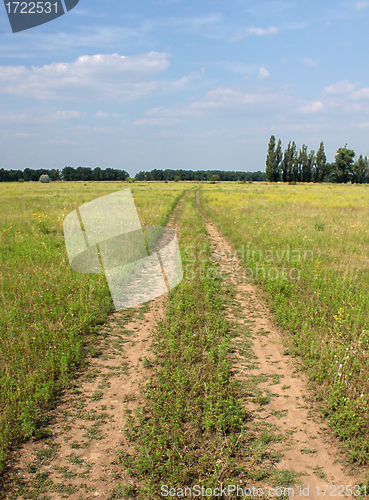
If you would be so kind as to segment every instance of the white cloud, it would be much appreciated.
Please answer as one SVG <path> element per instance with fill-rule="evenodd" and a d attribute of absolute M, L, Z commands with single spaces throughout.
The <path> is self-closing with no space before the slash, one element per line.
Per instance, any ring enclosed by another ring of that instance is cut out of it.
<path fill-rule="evenodd" d="M 265 29 L 252 27 L 245 30 L 246 34 L 253 35 L 262 36 L 270 34 L 276 34 L 278 33 L 278 29 L 275 27 L 270 27 L 267 29 Z"/>
<path fill-rule="evenodd" d="M 186 117 L 191 118 L 203 118 L 214 113 L 221 114 L 225 116 L 240 115 L 249 115 L 250 111 L 257 114 L 264 112 L 269 113 L 293 110 L 295 111 L 298 107 L 308 103 L 305 101 L 299 100 L 293 97 L 275 92 L 248 92 L 234 88 L 224 87 L 218 87 L 216 89 L 206 92 L 203 99 L 195 101 L 186 106 L 180 106 L 169 108 L 160 107 L 151 109 L 146 112 L 146 116 L 152 118 L 182 119 Z"/>
<path fill-rule="evenodd" d="M 55 100 L 64 99 L 77 100 L 92 99 L 99 100 L 108 99 L 122 101 L 126 101 L 144 98 L 155 93 L 182 89 L 186 86 L 191 77 L 183 77 L 176 81 L 161 82 L 152 78 L 169 67 L 168 53 L 151 52 L 135 56 L 121 56 L 115 53 L 111 54 L 85 55 L 70 63 L 54 63 L 40 67 L 33 66 L 30 70 L 23 66 L 0 66 L 0 90 L 4 93 L 13 94 L 23 97 L 37 99 L 51 99 Z"/>
<path fill-rule="evenodd" d="M 87 113 L 85 112 L 80 112 L 71 110 L 68 110 L 64 111 L 58 111 L 56 114 L 57 118 L 65 119 L 78 118 L 83 118 L 87 116 Z"/>
<path fill-rule="evenodd" d="M 263 86 L 257 87 L 253 86 L 251 91 L 234 87 L 218 87 L 204 93 L 202 98 L 193 101 L 187 105 L 179 105 L 171 107 L 158 107 L 147 110 L 144 117 L 136 121 L 136 125 L 169 125 L 177 123 L 173 120 L 178 120 L 189 127 L 192 119 L 199 123 L 203 120 L 212 119 L 231 120 L 238 119 L 257 122 L 268 118 L 285 128 L 287 123 L 301 122 L 301 116 L 304 116 L 304 128 L 310 125 L 309 121 L 314 120 L 315 125 L 319 124 L 320 129 L 326 124 L 329 130 L 336 123 L 341 123 L 343 118 L 349 115 L 351 120 L 368 121 L 364 118 L 369 115 L 369 88 L 358 88 L 361 84 L 346 82 L 339 82 L 323 89 L 321 94 L 310 100 L 296 97 L 294 88 L 277 87 L 273 91 Z"/>
<path fill-rule="evenodd" d="M 273 35 L 278 33 L 278 29 L 276 27 L 272 26 L 267 29 L 253 27 L 245 29 L 246 30 L 237 30 L 234 34 L 231 41 L 235 41 L 243 39 L 246 36 L 252 35 L 261 36 L 269 35 L 273 34 Z"/>
<path fill-rule="evenodd" d="M 258 74 L 258 78 L 261 79 L 265 79 L 269 78 L 270 74 L 268 70 L 266 68 L 262 67 L 259 70 Z"/>
<path fill-rule="evenodd" d="M 96 117 L 101 118 L 107 118 L 109 117 L 109 113 L 103 112 L 101 111 L 96 113 Z"/>
<path fill-rule="evenodd" d="M 309 58 L 303 58 L 302 60 L 303 64 L 308 65 L 306 66 L 310 66 L 312 67 L 317 65 L 317 61 L 315 61 Z"/>
<path fill-rule="evenodd" d="M 10 112 L 6 113 L 0 113 L 0 122 L 9 123 L 27 123 L 31 121 L 33 122 L 35 121 L 32 116 L 32 115 L 25 113 L 17 113 Z"/>
<path fill-rule="evenodd" d="M 323 109 L 323 105 L 321 101 L 314 101 L 304 105 L 299 108 L 302 113 L 315 113 L 322 110 Z"/>
<path fill-rule="evenodd" d="M 358 90 L 352 92 L 349 98 L 353 100 L 365 100 L 369 99 L 369 88 L 365 87 L 367 88 L 362 88 Z"/>
<path fill-rule="evenodd" d="M 361 85 L 358 83 L 352 84 L 351 85 L 347 79 L 333 84 L 329 86 L 324 87 L 324 91 L 328 94 L 345 94 L 351 92 L 359 87 Z"/>
<path fill-rule="evenodd" d="M 367 115 L 369 112 L 369 87 L 361 87 L 360 83 L 351 83 L 347 80 L 337 82 L 327 87 L 324 87 L 324 91 L 321 93 L 325 108 L 336 114 L 336 116 L 344 114 L 352 116 L 355 114 L 358 115 Z"/>
<path fill-rule="evenodd" d="M 79 47 L 82 54 L 84 50 L 90 53 L 98 48 L 102 51 L 105 47 L 108 54 L 111 47 L 116 47 L 128 39 L 136 41 L 141 40 L 146 36 L 147 30 L 143 27 L 121 26 L 93 26 L 89 23 L 85 25 L 80 25 L 78 30 L 74 30 L 70 32 L 56 31 L 38 31 L 37 34 L 31 30 L 22 31 L 22 40 L 15 37 L 8 41 L 0 39 L 0 52 L 8 57 L 24 59 L 25 55 L 29 55 L 31 61 L 35 56 L 35 54 L 46 56 L 48 60 L 55 57 L 55 54 L 63 54 L 70 49 L 74 54 L 75 47 Z"/>

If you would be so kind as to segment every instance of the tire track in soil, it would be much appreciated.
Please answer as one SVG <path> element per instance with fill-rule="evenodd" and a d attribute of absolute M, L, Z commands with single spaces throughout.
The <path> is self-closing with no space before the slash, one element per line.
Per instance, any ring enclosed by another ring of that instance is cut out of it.
<path fill-rule="evenodd" d="M 118 450 L 130 454 L 134 451 L 123 431 L 127 422 L 126 411 L 132 412 L 144 402 L 139 390 L 151 376 L 150 364 L 152 333 L 158 321 L 163 318 L 168 293 L 145 304 L 111 314 L 99 334 L 98 352 L 96 357 L 88 359 L 88 367 L 74 382 L 74 388 L 64 391 L 56 408 L 51 412 L 48 427 L 50 435 L 47 439 L 25 443 L 16 450 L 9 461 L 6 473 L 7 485 L 0 497 L 9 500 L 30 498 L 30 493 L 43 499 L 58 500 L 65 497 L 71 500 L 108 499 L 117 482 L 124 486 L 132 484 L 119 462 Z M 186 190 L 169 217 L 167 226 L 175 229 L 179 240 L 179 227 L 178 220 L 184 198 L 188 192 Z"/>
<path fill-rule="evenodd" d="M 207 220 L 203 215 L 211 246 L 219 256 L 213 259 L 222 265 L 223 275 L 233 283 L 236 289 L 236 297 L 237 309 L 242 311 L 241 315 L 229 315 L 229 319 L 238 323 L 243 329 L 247 328 L 251 329 L 252 349 L 257 360 L 244 360 L 236 350 L 233 356 L 233 373 L 238 380 L 247 383 L 251 377 L 265 376 L 266 382 L 258 382 L 258 388 L 271 399 L 269 403 L 255 403 L 249 400 L 246 407 L 256 421 L 267 422 L 278 427 L 278 431 L 289 438 L 279 445 L 279 450 L 285 457 L 275 465 L 279 469 L 299 472 L 298 480 L 304 489 L 309 486 L 309 495 L 305 498 L 316 499 L 323 497 L 321 489 L 319 497 L 315 488 L 324 484 L 333 485 L 356 485 L 362 481 L 361 475 L 366 469 L 355 467 L 348 462 L 345 453 L 340 450 L 339 442 L 328 429 L 327 424 L 317 411 L 317 407 L 309 399 L 307 377 L 297 367 L 296 362 L 284 354 L 283 337 L 273 322 L 271 314 L 256 287 L 249 282 L 242 279 L 241 269 L 235 255 L 235 250 L 222 235 L 214 223 Z M 328 490 L 325 496 L 340 496 L 333 488 Z M 244 337 L 238 337 L 234 339 L 236 346 L 244 341 Z M 198 210 L 202 211 L 197 191 Z M 295 488 L 295 495 L 299 497 L 299 487 Z M 359 498 L 356 496 L 345 496 L 345 498 Z"/>

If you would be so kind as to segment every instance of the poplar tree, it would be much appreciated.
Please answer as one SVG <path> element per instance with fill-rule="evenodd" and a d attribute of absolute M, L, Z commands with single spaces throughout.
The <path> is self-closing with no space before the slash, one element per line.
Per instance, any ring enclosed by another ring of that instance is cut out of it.
<path fill-rule="evenodd" d="M 302 153 L 301 148 L 298 152 L 297 161 L 297 165 L 296 182 L 300 182 L 301 180 L 302 162 Z"/>
<path fill-rule="evenodd" d="M 313 178 L 314 176 L 314 182 L 322 182 L 326 173 L 327 169 L 327 165 L 326 156 L 324 150 L 324 144 L 322 141 L 317 152 L 314 173 Z"/>
<path fill-rule="evenodd" d="M 276 149 L 276 140 L 274 135 L 272 135 L 269 142 L 268 146 L 268 150 L 266 162 L 266 177 L 269 182 L 274 182 L 278 181 L 279 175 L 279 164 L 281 160 L 281 141 L 279 140 Z"/>
<path fill-rule="evenodd" d="M 294 181 L 292 182 L 297 182 L 298 174 L 298 165 L 297 148 L 296 144 L 293 140 L 291 148 L 292 158 L 292 180 L 290 174 L 290 180 Z"/>
<path fill-rule="evenodd" d="M 304 143 L 299 151 L 298 160 L 298 174 L 297 181 L 300 182 L 306 182 L 307 176 L 307 164 L 308 162 L 307 147 Z"/>
<path fill-rule="evenodd" d="M 290 174 L 291 176 L 293 158 L 292 156 L 291 141 L 289 141 L 288 145 L 285 151 L 283 156 L 282 167 L 282 178 L 283 182 L 287 182 L 291 180 Z"/>
<path fill-rule="evenodd" d="M 306 179 L 305 182 L 311 182 L 316 162 L 315 151 L 313 150 L 311 150 L 308 156 L 307 163 L 306 175 Z"/>
<path fill-rule="evenodd" d="M 275 137 L 276 136 L 272 135 L 269 142 L 268 147 L 267 157 L 266 160 L 266 173 L 267 181 L 271 182 L 273 179 L 274 158 L 275 154 Z"/>
<path fill-rule="evenodd" d="M 279 138 L 275 154 L 275 173 L 274 180 L 276 183 L 279 179 L 280 171 L 283 158 L 282 148 L 282 144 L 280 139 Z"/>
<path fill-rule="evenodd" d="M 301 148 L 301 176 L 300 180 L 303 182 L 308 182 L 308 158 L 307 147 L 304 143 Z"/>

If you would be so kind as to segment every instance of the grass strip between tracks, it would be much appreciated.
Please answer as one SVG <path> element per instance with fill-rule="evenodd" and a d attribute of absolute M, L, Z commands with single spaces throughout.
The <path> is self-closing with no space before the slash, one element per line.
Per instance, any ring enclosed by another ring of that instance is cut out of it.
<path fill-rule="evenodd" d="M 195 192 L 191 191 L 184 201 L 180 221 L 180 239 L 184 268 L 186 247 L 191 245 L 193 254 L 202 256 L 202 272 L 200 277 L 198 266 L 185 273 L 183 281 L 169 294 L 165 320 L 158 326 L 153 345 L 156 360 L 153 364 L 153 377 L 145 388 L 146 406 L 129 417 L 126 434 L 136 446 L 135 454 L 120 453 L 120 460 L 132 479 L 132 486 L 118 485 L 111 498 L 126 498 L 155 499 L 162 497 L 169 488 L 183 488 L 198 485 L 213 489 L 230 484 L 244 484 L 248 480 L 257 481 L 264 479 L 290 482 L 292 475 L 288 478 L 283 477 L 283 471 L 270 470 L 262 460 L 272 458 L 265 446 L 275 438 L 263 429 L 254 427 L 251 431 L 250 417 L 244 407 L 245 391 L 230 373 L 229 354 L 233 348 L 231 340 L 236 334 L 233 324 L 226 319 L 226 306 L 231 304 L 234 291 L 220 280 L 205 276 L 211 253 L 204 226 L 195 205 Z"/>

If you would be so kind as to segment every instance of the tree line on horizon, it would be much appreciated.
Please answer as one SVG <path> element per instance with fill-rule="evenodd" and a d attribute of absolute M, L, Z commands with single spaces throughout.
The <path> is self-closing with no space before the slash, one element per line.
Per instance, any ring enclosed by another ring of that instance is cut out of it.
<path fill-rule="evenodd" d="M 213 177 L 218 176 L 220 181 L 266 181 L 266 176 L 265 172 L 258 171 L 256 172 L 231 171 L 215 170 L 201 170 L 197 171 L 187 170 L 177 170 L 167 169 L 163 170 L 157 169 L 150 171 L 141 171 L 135 175 L 135 180 L 142 181 L 172 181 L 176 180 L 181 181 L 211 181 Z"/>
<path fill-rule="evenodd" d="M 16 182 L 22 179 L 25 181 L 39 181 L 41 175 L 48 175 L 51 180 L 55 181 L 59 180 L 60 171 L 56 169 L 34 169 L 26 168 L 22 171 L 23 170 L 6 170 L 2 167 L 0 170 L 0 182 Z"/>
<path fill-rule="evenodd" d="M 131 179 L 127 171 L 110 168 L 102 169 L 99 167 L 92 169 L 89 167 L 80 167 L 65 166 L 62 170 L 56 169 L 34 169 L 26 168 L 23 170 L 10 170 L 0 169 L 0 182 L 18 182 L 19 180 L 28 181 L 38 181 L 42 175 L 48 175 L 52 181 L 125 181 Z M 266 176 L 265 172 L 218 171 L 216 170 L 203 171 L 181 170 L 172 170 L 170 169 L 162 170 L 155 169 L 151 171 L 141 171 L 135 175 L 134 179 L 140 181 L 210 181 L 215 177 L 221 181 L 266 181 Z"/>
<path fill-rule="evenodd" d="M 0 182 L 16 182 L 22 179 L 26 182 L 29 181 L 38 181 L 42 175 L 48 175 L 52 181 L 124 181 L 130 176 L 126 171 L 117 169 L 110 168 L 102 169 L 99 167 L 92 169 L 89 167 L 84 167 L 80 166 L 76 168 L 69 166 L 65 166 L 62 170 L 56 169 L 33 169 L 27 168 L 23 170 L 8 170 L 0 169 Z"/>
<path fill-rule="evenodd" d="M 270 182 L 276 182 L 280 181 L 292 183 L 305 182 L 369 183 L 369 162 L 367 156 L 360 155 L 358 159 L 354 162 L 355 154 L 353 150 L 347 148 L 347 142 L 344 147 L 338 149 L 333 162 L 329 163 L 327 160 L 324 149 L 324 144 L 322 141 L 316 154 L 313 149 L 308 153 L 307 147 L 304 143 L 298 151 L 295 141 L 289 141 L 287 148 L 282 153 L 282 144 L 280 138 L 276 144 L 276 139 L 273 134 L 269 141 L 266 162 L 266 179 Z"/>

